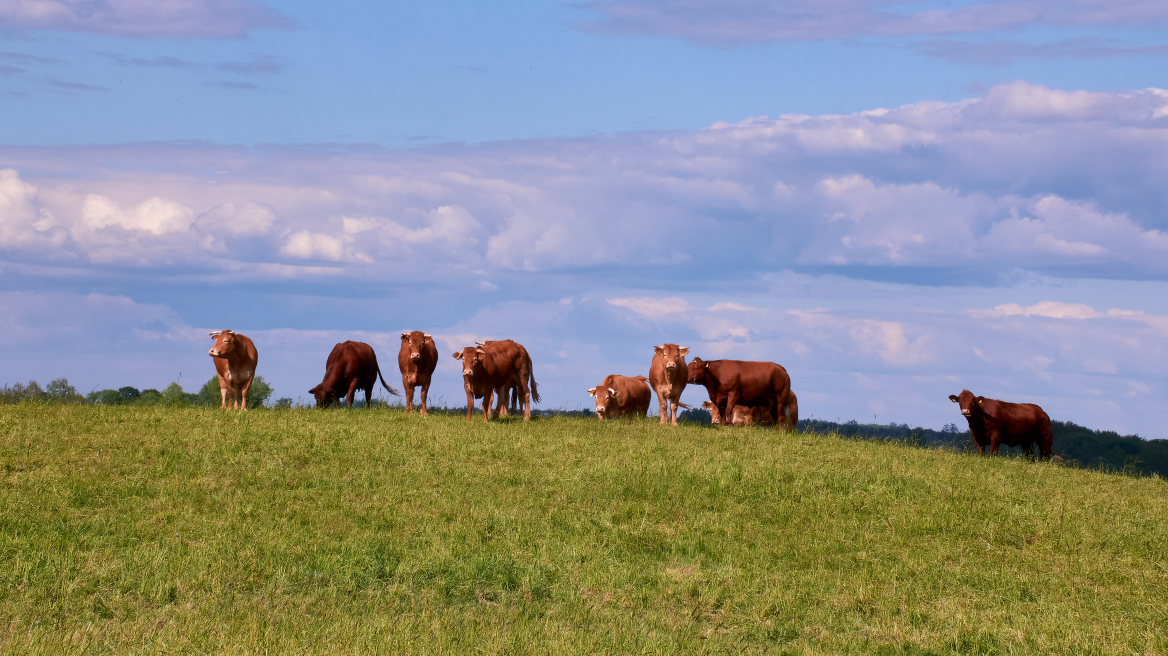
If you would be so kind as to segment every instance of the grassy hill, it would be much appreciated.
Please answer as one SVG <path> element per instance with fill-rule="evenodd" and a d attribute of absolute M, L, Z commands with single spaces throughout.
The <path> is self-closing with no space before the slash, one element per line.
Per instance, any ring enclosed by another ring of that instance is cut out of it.
<path fill-rule="evenodd" d="M 277 410 L 244 414 L 198 409 L 22 405 L 0 408 L 0 651 L 7 653 L 551 653 L 801 653 L 825 654 L 1168 653 L 1168 488 L 1164 481 L 825 435 L 557 418 L 484 424 L 450 416 L 408 417 L 397 411 Z"/>

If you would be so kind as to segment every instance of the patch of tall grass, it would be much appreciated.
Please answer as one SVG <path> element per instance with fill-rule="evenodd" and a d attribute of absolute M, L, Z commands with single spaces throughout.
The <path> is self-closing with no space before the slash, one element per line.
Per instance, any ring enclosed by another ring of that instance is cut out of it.
<path fill-rule="evenodd" d="M 801 653 L 824 654 L 1168 653 L 1168 507 L 1163 479 L 1120 476 L 1038 463 L 771 430 L 659 426 L 655 419 L 607 422 L 566 417 L 484 423 L 436 413 L 426 418 L 395 411 L 278 409 L 254 414 L 201 409 L 20 405 L 0 408 L 0 649 L 7 653 L 503 653 Z"/>

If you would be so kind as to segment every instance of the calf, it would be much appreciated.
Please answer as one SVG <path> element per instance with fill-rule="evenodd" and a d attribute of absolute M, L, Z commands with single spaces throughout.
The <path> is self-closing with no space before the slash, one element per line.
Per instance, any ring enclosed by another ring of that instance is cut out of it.
<path fill-rule="evenodd" d="M 336 402 L 344 395 L 348 409 L 353 406 L 355 394 L 359 388 L 365 391 L 366 408 L 370 407 L 373 389 L 379 377 L 383 386 L 391 395 L 400 396 L 398 392 L 386 384 L 379 368 L 375 353 L 371 346 L 361 342 L 347 341 L 335 345 L 326 362 L 326 371 L 323 382 L 308 391 L 315 396 L 318 408 L 326 408 Z"/>
<path fill-rule="evenodd" d="M 247 394 L 254 377 L 258 359 L 257 351 L 253 342 L 247 337 L 230 330 L 223 330 L 209 333 L 215 342 L 207 354 L 213 357 L 221 392 L 221 408 L 225 408 L 247 410 Z M 240 398 L 237 403 L 237 392 Z"/>
<path fill-rule="evenodd" d="M 740 405 L 735 405 L 728 425 L 736 426 L 769 425 L 775 422 L 766 408 L 760 407 L 751 408 Z M 704 401 L 701 406 L 710 412 L 712 422 L 716 424 L 724 424 L 721 418 L 721 414 L 717 406 L 710 401 Z"/>
<path fill-rule="evenodd" d="M 401 372 L 406 401 L 405 412 L 413 412 L 413 399 L 415 387 L 420 387 L 420 414 L 424 416 L 428 414 L 426 405 L 429 385 L 437 363 L 438 353 L 432 337 L 419 331 L 401 333 L 402 340 L 399 356 L 399 368 Z"/>
<path fill-rule="evenodd" d="M 656 346 L 648 378 L 651 387 L 658 397 L 660 424 L 671 422 L 673 426 L 678 424 L 677 410 L 682 392 L 687 384 L 686 363 L 684 357 L 688 352 L 688 347 L 681 347 L 672 343 L 667 343 L 662 346 Z"/>
<path fill-rule="evenodd" d="M 1041 459 L 1049 459 L 1052 454 L 1053 439 L 1049 417 L 1038 405 L 1010 403 L 973 395 L 969 390 L 963 390 L 960 395 L 949 395 L 950 401 L 959 404 L 962 415 L 966 417 L 974 441 L 980 453 L 985 455 L 985 447 L 989 445 L 991 454 L 997 454 L 1001 444 L 1013 447 L 1021 447 L 1030 459 L 1034 459 L 1034 444 L 1038 443 Z"/>
<path fill-rule="evenodd" d="M 706 386 L 710 402 L 717 407 L 722 418 L 727 416 L 727 409 L 739 405 L 765 408 L 773 418 L 786 417 L 786 409 L 789 403 L 790 379 L 785 369 L 778 364 L 767 362 L 720 360 L 706 362 L 696 357 L 688 365 L 688 383 Z"/>
<path fill-rule="evenodd" d="M 471 419 L 475 399 L 482 398 L 484 421 L 497 416 L 507 402 L 505 398 L 510 387 L 515 386 L 525 409 L 525 420 L 530 420 L 532 399 L 539 403 L 540 398 L 534 378 L 531 358 L 523 346 L 511 340 L 481 342 L 473 347 L 467 347 L 453 354 L 454 358 L 463 361 L 464 388 L 467 395 L 467 420 Z M 497 391 L 500 400 L 492 416 L 490 410 L 491 398 Z"/>
<path fill-rule="evenodd" d="M 622 416 L 638 417 L 647 414 L 651 399 L 651 391 L 644 376 L 628 377 L 614 374 L 606 377 L 601 384 L 588 390 L 589 395 L 595 397 L 596 413 L 599 420 L 616 419 Z"/>

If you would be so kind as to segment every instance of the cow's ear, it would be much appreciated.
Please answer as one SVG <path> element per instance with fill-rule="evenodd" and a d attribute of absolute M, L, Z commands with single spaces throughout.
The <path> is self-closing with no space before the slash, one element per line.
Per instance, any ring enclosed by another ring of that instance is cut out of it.
<path fill-rule="evenodd" d="M 462 358 L 462 351 L 453 353 L 453 358 L 461 360 Z"/>
<path fill-rule="evenodd" d="M 959 402 L 959 398 L 955 395 L 950 394 L 948 398 L 952 401 L 952 402 L 957 403 Z"/>
<path fill-rule="evenodd" d="M 428 339 L 432 340 L 432 336 L 428 334 L 423 334 L 424 338 L 424 339 Z"/>
<path fill-rule="evenodd" d="M 404 332 L 402 333 L 401 334 L 402 340 L 404 341 L 408 339 L 409 335 L 409 334 Z"/>
<path fill-rule="evenodd" d="M 589 395 L 595 397 L 596 393 L 596 387 L 592 387 L 594 388 L 589 388 L 588 391 Z"/>
<path fill-rule="evenodd" d="M 975 398 L 976 402 L 979 404 L 983 403 L 986 397 L 980 396 Z"/>
<path fill-rule="evenodd" d="M 685 355 L 689 352 L 689 347 L 680 347 L 679 350 L 680 355 L 684 356 Z"/>
<path fill-rule="evenodd" d="M 656 353 L 661 353 L 663 350 L 662 346 L 654 346 L 655 352 Z"/>

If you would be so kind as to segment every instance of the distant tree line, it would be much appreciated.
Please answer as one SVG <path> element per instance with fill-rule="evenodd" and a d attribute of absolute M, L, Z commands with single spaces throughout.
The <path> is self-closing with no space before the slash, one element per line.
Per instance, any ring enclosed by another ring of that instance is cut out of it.
<path fill-rule="evenodd" d="M 83 396 L 64 378 L 56 379 L 43 388 L 34 380 L 25 385 L 20 383 L 0 387 L 0 405 L 24 402 L 87 405 L 148 407 L 158 405 L 170 407 L 219 407 L 222 402 L 218 377 L 211 377 L 197 393 L 186 393 L 178 382 L 173 382 L 163 390 L 151 389 L 140 390 L 131 386 L 114 389 L 95 390 Z M 264 407 L 274 391 L 261 376 L 256 376 L 249 390 L 247 405 L 249 409 Z M 279 399 L 274 405 L 287 407 L 292 405 L 291 399 Z"/>

